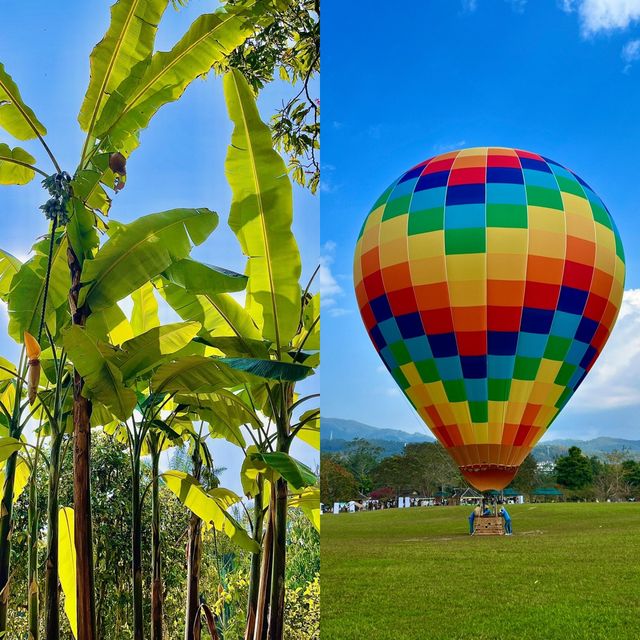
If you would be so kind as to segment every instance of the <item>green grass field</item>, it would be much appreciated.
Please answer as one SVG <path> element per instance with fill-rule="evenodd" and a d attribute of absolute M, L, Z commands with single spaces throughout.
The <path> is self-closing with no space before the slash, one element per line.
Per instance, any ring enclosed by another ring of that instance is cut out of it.
<path fill-rule="evenodd" d="M 322 516 L 321 558 L 322 584 L 322 638 L 334 640 L 596 640 L 640 639 L 640 504 L 528 504 L 511 507 L 514 535 L 510 537 L 469 537 L 467 517 L 470 507 L 430 507 Z"/>

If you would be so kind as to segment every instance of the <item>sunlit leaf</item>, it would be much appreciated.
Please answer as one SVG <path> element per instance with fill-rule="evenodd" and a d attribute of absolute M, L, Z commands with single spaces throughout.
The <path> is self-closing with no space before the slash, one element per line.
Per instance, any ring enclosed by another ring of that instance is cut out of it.
<path fill-rule="evenodd" d="M 136 336 L 141 334 L 160 325 L 160 321 L 158 313 L 158 304 L 154 294 L 154 290 L 153 286 L 150 282 L 146 282 L 142 287 L 132 293 L 133 308 L 131 318 L 131 326 Z"/>
<path fill-rule="evenodd" d="M 293 215 L 291 186 L 283 159 L 274 151 L 270 128 L 261 120 L 252 91 L 240 71 L 234 70 L 225 75 L 224 88 L 229 114 L 234 124 L 234 129 L 226 160 L 225 171 L 233 194 L 229 224 L 239 239 L 243 252 L 248 258 L 246 273 L 249 277 L 246 293 L 246 307 L 267 340 L 273 341 L 280 347 L 287 345 L 296 333 L 300 318 L 301 293 L 298 281 L 301 273 L 301 261 L 295 238 L 291 230 Z"/>
<path fill-rule="evenodd" d="M 220 11 L 198 17 L 177 44 L 170 51 L 154 53 L 150 63 L 143 61 L 133 67 L 130 74 L 111 95 L 95 128 L 96 138 L 106 139 L 111 149 L 120 151 L 126 156 L 138 146 L 138 133 L 146 127 L 151 119 L 162 106 L 178 99 L 193 80 L 209 71 L 214 63 L 223 59 L 255 31 L 256 19 L 253 9 L 257 2 L 248 2 L 237 11 L 226 12 Z"/>
<path fill-rule="evenodd" d="M 191 293 L 200 294 L 214 294 L 241 291 L 247 286 L 247 276 L 219 267 L 204 264 L 188 258 L 175 263 L 168 268 L 163 275 L 169 280 L 179 285 Z"/>
<path fill-rule="evenodd" d="M 34 245 L 35 255 L 22 265 L 12 279 L 8 300 L 9 324 L 9 335 L 20 344 L 25 331 L 38 336 L 44 296 L 49 247 L 49 240 L 45 239 Z M 66 310 L 68 306 L 68 294 L 70 286 L 70 279 L 67 261 L 67 239 L 60 236 L 55 240 L 47 300 L 46 320 L 52 334 L 56 335 L 56 310 L 62 307 Z"/>
<path fill-rule="evenodd" d="M 289 499 L 288 503 L 290 507 L 297 507 L 302 510 L 319 533 L 320 531 L 320 490 L 316 487 L 309 487 L 304 489 L 299 493 L 292 495 Z"/>
<path fill-rule="evenodd" d="M 76 554 L 74 538 L 74 510 L 69 507 L 64 507 L 59 510 L 58 516 L 59 530 L 58 545 L 59 579 L 65 598 L 64 607 L 74 638 L 77 638 L 76 588 Z"/>
<path fill-rule="evenodd" d="M 137 63 L 150 57 L 152 53 L 158 24 L 162 15 L 168 4 L 168 0 L 119 0 L 112 6 L 110 25 L 106 34 L 93 50 L 90 57 L 90 82 L 78 118 L 79 123 L 84 131 L 91 131 L 101 112 L 105 101 L 128 75 L 130 71 Z"/>
<path fill-rule="evenodd" d="M 0 438 L 0 463 L 8 458 L 14 453 L 19 450 L 23 447 L 23 443 L 19 440 L 12 437 L 7 436 Z"/>
<path fill-rule="evenodd" d="M 320 413 L 319 409 L 312 409 L 302 414 L 299 421 L 305 423 L 297 433 L 297 437 L 303 441 L 316 449 L 320 449 Z"/>
<path fill-rule="evenodd" d="M 261 340 L 261 335 L 251 317 L 241 305 L 228 294 L 194 294 L 187 291 L 183 288 L 165 280 L 159 282 L 159 292 L 183 320 L 197 320 L 202 326 L 201 334 L 207 334 L 212 337 L 219 337 L 234 336 L 241 340 Z"/>
<path fill-rule="evenodd" d="M 24 185 L 31 181 L 35 176 L 35 172 L 24 164 L 33 166 L 37 160 L 21 147 L 10 148 L 7 144 L 0 143 L 0 184 L 7 185 Z"/>
<path fill-rule="evenodd" d="M 128 419 L 131 415 L 136 403 L 136 397 L 134 391 L 124 386 L 122 374 L 116 365 L 109 361 L 107 356 L 114 354 L 113 348 L 96 340 L 83 328 L 73 324 L 64 334 L 63 343 L 70 359 L 84 380 L 83 393 L 91 399 L 95 399 L 104 404 L 114 415 L 122 420 Z"/>
<path fill-rule="evenodd" d="M 9 253 L 0 249 L 0 299 L 6 302 L 8 298 L 8 295 L 14 275 L 18 272 L 22 264 L 20 260 Z"/>
<path fill-rule="evenodd" d="M 19 499 L 22 493 L 29 482 L 30 472 L 29 466 L 20 456 L 17 461 L 14 476 L 13 499 L 14 504 Z M 5 473 L 5 469 L 4 467 L 0 469 L 0 487 L 4 487 L 6 477 Z"/>
<path fill-rule="evenodd" d="M 29 140 L 37 137 L 36 132 L 43 136 L 46 134 L 46 129 L 37 119 L 34 113 L 23 101 L 17 86 L 9 74 L 5 71 L 4 65 L 0 62 L 0 127 L 19 140 Z"/>
<path fill-rule="evenodd" d="M 313 472 L 304 464 L 296 460 L 286 453 L 278 451 L 267 453 L 255 453 L 251 454 L 252 459 L 264 462 L 269 467 L 281 475 L 294 489 L 298 490 L 317 484 L 317 478 Z"/>
<path fill-rule="evenodd" d="M 171 470 L 161 474 L 167 486 L 189 510 L 194 513 L 207 524 L 224 533 L 235 543 L 242 548 L 256 554 L 259 550 L 258 544 L 250 538 L 245 529 L 238 524 L 226 510 L 229 506 L 240 501 L 239 497 L 229 490 L 225 489 L 217 489 L 207 492 L 193 476 L 177 470 Z"/>
<path fill-rule="evenodd" d="M 124 380 L 129 380 L 135 377 L 140 376 L 166 359 L 171 355 L 188 345 L 200 328 L 199 322 L 183 322 L 168 324 L 153 328 L 133 338 L 122 344 L 120 349 L 108 358 L 119 368 Z"/>
<path fill-rule="evenodd" d="M 85 261 L 82 276 L 81 304 L 86 301 L 94 312 L 108 307 L 132 293 L 157 276 L 174 262 L 185 258 L 190 252 L 193 244 L 200 245 L 216 227 L 218 220 L 217 214 L 207 209 L 176 209 L 141 217 L 129 224 L 121 225 L 100 249 L 94 258 Z"/>
<path fill-rule="evenodd" d="M 224 388 L 231 388 L 250 380 L 256 380 L 245 373 L 232 369 L 217 359 L 200 356 L 187 356 L 163 365 L 155 373 L 151 382 L 152 388 L 158 392 L 206 393 L 214 392 Z"/>

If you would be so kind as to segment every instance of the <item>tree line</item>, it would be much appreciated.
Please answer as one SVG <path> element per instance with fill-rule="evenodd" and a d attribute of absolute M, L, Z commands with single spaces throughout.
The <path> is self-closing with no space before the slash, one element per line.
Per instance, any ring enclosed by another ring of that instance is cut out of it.
<path fill-rule="evenodd" d="M 363 439 L 354 439 L 340 452 L 322 455 L 320 485 L 322 503 L 328 505 L 372 496 L 393 498 L 400 496 L 416 494 L 421 497 L 432 497 L 440 492 L 447 493 L 467 486 L 457 467 L 440 443 L 408 443 L 401 454 L 383 457 L 381 448 Z M 568 500 L 623 500 L 640 498 L 640 462 L 633 459 L 625 452 L 611 452 L 603 458 L 585 456 L 578 447 L 571 447 L 565 456 L 558 457 L 552 465 L 539 465 L 531 453 L 525 458 L 515 478 L 509 487 L 529 496 L 536 488 L 557 487 Z"/>

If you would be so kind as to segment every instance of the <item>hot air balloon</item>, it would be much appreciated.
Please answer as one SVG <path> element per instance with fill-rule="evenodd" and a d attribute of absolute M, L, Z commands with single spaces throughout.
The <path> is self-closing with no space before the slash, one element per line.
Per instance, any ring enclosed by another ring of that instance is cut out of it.
<path fill-rule="evenodd" d="M 606 343 L 616 319 L 624 290 L 625 264 L 621 240 L 607 207 L 583 179 L 558 163 L 534 153 L 514 148 L 469 148 L 438 155 L 406 171 L 378 198 L 364 223 L 356 245 L 354 275 L 357 300 L 366 329 L 385 366 L 440 443 L 447 449 L 468 482 L 480 490 L 503 489 L 513 479 L 521 463 L 578 388 Z"/>

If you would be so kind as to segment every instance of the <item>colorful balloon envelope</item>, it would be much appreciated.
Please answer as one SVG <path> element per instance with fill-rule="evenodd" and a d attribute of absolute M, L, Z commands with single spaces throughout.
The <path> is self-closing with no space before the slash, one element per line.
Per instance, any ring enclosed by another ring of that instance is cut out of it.
<path fill-rule="evenodd" d="M 587 375 L 609 337 L 622 301 L 625 273 L 624 254 L 620 238 L 607 207 L 586 182 L 565 167 L 538 154 L 510 148 L 473 148 L 438 155 L 410 169 L 384 191 L 365 220 L 355 251 L 355 289 L 363 321 L 382 360 L 415 409 L 456 462 L 465 478 L 479 490 L 502 489 L 510 483 L 522 462 Z"/>

